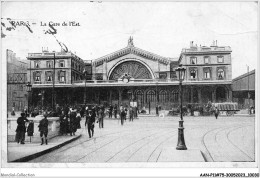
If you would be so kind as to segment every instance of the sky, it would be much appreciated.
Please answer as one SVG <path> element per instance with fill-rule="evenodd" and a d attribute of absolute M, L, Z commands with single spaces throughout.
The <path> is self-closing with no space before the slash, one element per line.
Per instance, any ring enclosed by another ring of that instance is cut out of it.
<path fill-rule="evenodd" d="M 182 49 L 189 47 L 190 41 L 194 41 L 194 44 L 206 46 L 210 46 L 213 40 L 217 40 L 219 46 L 230 46 L 232 50 L 232 79 L 247 72 L 247 64 L 249 67 L 250 71 L 257 68 L 258 62 L 257 62 L 258 28 L 257 24 L 258 6 L 257 2 L 2 2 L 2 21 L 5 25 L 2 29 L 5 36 L 2 40 L 2 57 L 4 60 L 6 48 L 16 53 L 16 56 L 25 60 L 29 53 L 41 52 L 43 47 L 48 47 L 48 51 L 60 51 L 61 48 L 56 39 L 65 45 L 71 52 L 75 53 L 84 60 L 93 60 L 126 47 L 129 37 L 133 36 L 134 45 L 139 48 L 152 52 L 161 56 L 174 58 L 179 57 Z M 55 37 L 45 32 L 51 28 L 47 24 L 51 22 L 60 23 L 55 26 L 56 32 Z M 9 31 L 5 29 L 11 26 L 7 17 L 13 20 L 17 23 L 15 28 Z M 21 21 L 29 24 L 30 31 L 26 26 L 21 25 Z M 70 26 L 68 22 L 74 22 L 80 26 Z M 68 25 L 64 26 L 64 22 Z"/>

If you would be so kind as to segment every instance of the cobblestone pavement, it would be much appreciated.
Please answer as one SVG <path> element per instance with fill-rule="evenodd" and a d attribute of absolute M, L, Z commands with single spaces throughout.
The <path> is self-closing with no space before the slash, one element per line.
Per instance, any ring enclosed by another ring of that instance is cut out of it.
<path fill-rule="evenodd" d="M 85 129 L 81 138 L 59 149 L 30 161 L 30 162 L 75 163 L 73 162 L 84 163 L 106 163 L 114 162 L 118 163 L 123 162 L 157 162 L 160 156 L 162 149 L 166 147 L 176 147 L 178 134 L 178 117 L 167 117 L 163 118 L 155 117 L 145 117 L 129 122 L 128 119 L 122 127 L 118 120 L 112 120 L 104 119 L 104 129 L 99 129 L 96 123 L 94 137 L 90 139 Z M 241 117 L 233 116 L 229 117 L 221 116 L 217 120 L 213 117 L 184 117 L 184 132 L 186 145 L 188 149 L 200 149 L 206 161 L 222 162 L 241 161 L 251 162 L 255 160 L 255 117 Z M 84 119 L 81 124 L 84 130 Z"/>

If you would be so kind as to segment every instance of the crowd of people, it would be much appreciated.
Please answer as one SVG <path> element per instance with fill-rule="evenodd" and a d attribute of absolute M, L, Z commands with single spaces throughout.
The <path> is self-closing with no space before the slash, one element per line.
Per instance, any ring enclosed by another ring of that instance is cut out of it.
<path fill-rule="evenodd" d="M 119 117 L 122 126 L 128 117 L 129 121 L 133 121 L 137 116 L 138 111 L 137 107 L 131 107 L 133 106 L 128 107 L 127 105 L 123 106 L 122 103 L 118 109 L 116 104 L 113 106 L 111 105 L 106 108 L 102 105 L 98 105 L 86 106 L 88 105 L 80 106 L 71 106 L 67 105 L 63 107 L 57 105 L 54 112 L 48 109 L 44 110 L 46 111 L 35 108 L 30 112 L 26 109 L 22 112 L 20 117 L 17 120 L 16 139 L 17 143 L 24 144 L 25 136 L 26 131 L 31 137 L 33 134 L 33 124 L 31 128 L 27 123 L 31 122 L 26 118 L 30 116 L 35 117 L 38 115 L 43 115 L 43 119 L 39 122 L 39 129 L 41 140 L 41 145 L 48 144 L 48 117 L 59 117 L 60 125 L 59 135 L 67 135 L 74 136 L 78 129 L 82 129 L 80 123 L 83 118 L 85 118 L 85 127 L 87 131 L 90 139 L 94 136 L 94 131 L 95 123 L 97 123 L 100 129 L 104 128 L 104 118 L 107 114 L 109 118 L 113 119 L 113 115 L 116 120 Z M 26 129 L 26 124 L 28 126 Z"/>

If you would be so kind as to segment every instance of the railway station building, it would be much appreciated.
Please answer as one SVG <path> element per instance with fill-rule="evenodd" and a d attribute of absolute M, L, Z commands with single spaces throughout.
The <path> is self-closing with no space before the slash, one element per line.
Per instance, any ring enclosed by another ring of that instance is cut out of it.
<path fill-rule="evenodd" d="M 179 81 L 175 70 L 181 63 L 186 70 L 185 79 L 183 82 L 183 100 L 184 104 L 192 103 L 205 104 L 209 101 L 214 102 L 221 102 L 232 101 L 232 75 L 231 48 L 228 46 L 218 46 L 215 41 L 210 47 L 194 45 L 191 41 L 189 48 L 183 48 L 178 57 L 164 57 L 139 48 L 134 45 L 133 38 L 130 36 L 126 47 L 96 59 L 90 60 L 84 60 L 72 53 L 68 52 L 61 52 L 49 53 L 47 50 L 40 53 L 29 53 L 28 58 L 30 65 L 28 74 L 32 85 L 32 91 L 34 100 L 32 106 L 49 104 L 54 91 L 55 103 L 62 105 L 66 104 L 73 105 L 88 104 L 121 105 L 129 105 L 131 101 L 135 101 L 139 108 L 148 107 L 153 109 L 158 105 L 167 110 L 178 107 L 179 103 Z"/>

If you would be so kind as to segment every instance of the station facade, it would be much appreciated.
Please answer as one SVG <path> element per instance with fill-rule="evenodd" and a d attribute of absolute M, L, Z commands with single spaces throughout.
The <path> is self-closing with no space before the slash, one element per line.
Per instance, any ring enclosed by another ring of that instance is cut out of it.
<path fill-rule="evenodd" d="M 135 46 L 132 37 L 130 37 L 126 47 L 110 54 L 91 61 L 84 61 L 74 54 L 62 52 L 55 55 L 56 58 L 55 69 L 52 64 L 48 66 L 48 61 L 53 61 L 53 55 L 46 52 L 29 54 L 28 59 L 34 65 L 28 70 L 34 73 L 30 77 L 33 85 L 32 90 L 35 97 L 34 106 L 40 101 L 44 105 L 48 104 L 53 91 L 55 91 L 55 102 L 60 105 L 68 104 L 71 105 L 88 104 L 121 105 L 128 105 L 132 101 L 136 101 L 139 108 L 155 108 L 156 105 L 160 105 L 164 109 L 170 109 L 178 107 L 179 103 L 179 81 L 175 70 L 181 63 L 186 69 L 185 79 L 183 82 L 183 100 L 184 104 L 192 103 L 205 104 L 209 101 L 214 102 L 219 102 L 232 101 L 232 93 L 231 86 L 232 82 L 231 59 L 231 48 L 227 46 L 219 46 L 215 43 L 209 47 L 203 46 L 198 47 L 191 42 L 190 47 L 182 49 L 180 56 L 176 58 L 165 57 L 146 51 Z M 61 81 L 60 71 L 64 71 L 66 77 Z M 36 73 L 41 73 L 40 83 L 38 80 Z M 60 67 L 60 61 L 65 61 L 63 67 Z M 55 75 L 54 81 L 49 77 Z M 38 61 L 42 65 L 35 66 Z M 75 63 L 79 66 L 75 68 Z"/>

